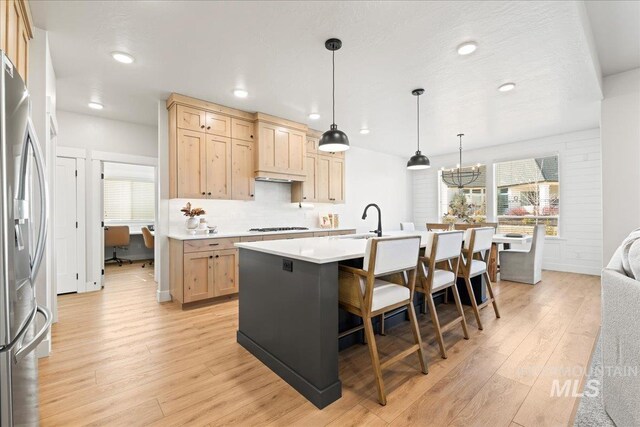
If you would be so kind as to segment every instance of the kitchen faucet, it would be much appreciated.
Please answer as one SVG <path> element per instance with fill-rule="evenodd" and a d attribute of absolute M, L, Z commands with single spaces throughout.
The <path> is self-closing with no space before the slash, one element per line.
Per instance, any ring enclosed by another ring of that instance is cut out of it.
<path fill-rule="evenodd" d="M 381 237 L 382 235 L 381 215 L 381 211 L 378 205 L 373 203 L 371 203 L 366 206 L 362 215 L 363 220 L 367 218 L 367 211 L 370 207 L 374 207 L 377 209 L 378 215 L 378 221 L 377 230 L 370 231 L 376 233 L 377 237 Z"/>

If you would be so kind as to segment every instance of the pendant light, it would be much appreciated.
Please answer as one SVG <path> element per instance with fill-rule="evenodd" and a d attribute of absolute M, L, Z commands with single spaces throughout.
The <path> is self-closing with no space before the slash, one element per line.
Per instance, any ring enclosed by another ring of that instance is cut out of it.
<path fill-rule="evenodd" d="M 323 134 L 319 142 L 318 148 L 320 151 L 331 152 L 337 152 L 349 150 L 349 141 L 347 135 L 338 129 L 335 123 L 335 51 L 340 49 L 342 45 L 341 40 L 333 38 L 327 40 L 325 43 L 325 47 L 332 52 L 333 87 L 333 91 L 332 96 L 333 102 L 332 106 L 333 110 L 333 120 L 329 130 Z"/>
<path fill-rule="evenodd" d="M 412 95 L 416 96 L 417 102 L 417 150 L 415 154 L 410 159 L 407 164 L 407 169 L 412 170 L 419 170 L 426 169 L 430 167 L 430 162 L 428 158 L 420 152 L 420 117 L 419 100 L 419 96 L 424 93 L 424 89 L 419 88 L 412 91 Z"/>

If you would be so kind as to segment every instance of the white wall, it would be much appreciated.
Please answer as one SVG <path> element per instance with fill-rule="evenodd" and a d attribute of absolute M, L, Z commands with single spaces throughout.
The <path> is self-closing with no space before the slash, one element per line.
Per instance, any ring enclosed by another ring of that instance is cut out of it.
<path fill-rule="evenodd" d="M 603 261 L 606 265 L 617 247 L 630 231 L 640 227 L 640 68 L 605 77 L 604 82 L 604 98 L 601 109 L 601 127 L 603 184 L 604 242 Z"/>
<path fill-rule="evenodd" d="M 87 270 L 86 285 L 87 289 L 94 289 L 99 286 L 101 281 L 99 264 L 102 264 L 95 252 L 100 250 L 99 234 L 101 212 L 97 212 L 97 207 L 102 204 L 98 199 L 101 195 L 99 188 L 99 183 L 96 179 L 100 172 L 97 165 L 101 162 L 95 160 L 106 160 L 124 162 L 128 159 L 133 159 L 135 163 L 145 164 L 156 163 L 158 143 L 156 127 L 102 118 L 94 116 L 64 111 L 57 112 L 59 130 L 58 137 L 58 146 L 77 148 L 86 150 L 86 222 L 86 242 Z"/>
<path fill-rule="evenodd" d="M 297 204 L 291 202 L 290 184 L 256 182 L 255 201 L 211 200 L 190 200 L 192 205 L 204 208 L 209 222 L 218 226 L 220 231 L 245 231 L 252 227 L 293 226 L 318 227 L 318 214 L 331 212 L 340 214 L 341 227 L 353 227 L 360 231 L 374 230 L 377 225 L 377 213 L 372 209 L 366 221 L 360 219 L 364 208 L 368 203 L 377 203 L 382 210 L 383 230 L 398 230 L 400 221 L 409 221 L 412 207 L 411 190 L 412 184 L 410 173 L 406 168 L 406 159 L 353 146 L 346 154 L 345 176 L 346 200 L 345 204 L 314 204 L 311 209 L 306 208 L 300 209 Z M 159 191 L 161 195 L 156 236 L 156 258 L 162 265 L 158 279 L 159 284 L 158 297 L 160 301 L 169 300 L 168 245 L 166 234 L 170 231 L 184 231 L 184 218 L 179 211 L 189 199 L 168 199 L 168 148 L 167 132 L 159 132 L 158 140 L 159 148 Z M 166 129 L 167 117 L 165 103 L 158 103 L 159 118 L 159 129 Z"/>
<path fill-rule="evenodd" d="M 599 275 L 602 261 L 602 223 L 600 138 L 598 129 L 594 129 L 549 137 L 501 145 L 463 152 L 463 161 L 467 164 L 481 163 L 487 165 L 487 216 L 489 220 L 495 217 L 494 201 L 496 192 L 493 186 L 493 162 L 559 154 L 560 198 L 560 229 L 558 238 L 547 238 L 545 245 L 543 268 L 547 269 Z M 458 153 L 430 158 L 432 168 L 415 173 L 413 184 L 413 217 L 417 227 L 424 229 L 426 222 L 441 222 L 438 213 L 438 170 L 442 167 L 454 167 L 458 162 Z"/>
<path fill-rule="evenodd" d="M 56 138 L 52 136 L 52 131 L 55 127 L 56 117 L 56 93 L 55 74 L 52 63 L 49 47 L 48 33 L 38 28 L 34 28 L 34 37 L 30 44 L 29 56 L 30 64 L 30 69 L 28 85 L 31 97 L 31 115 L 35 129 L 45 161 L 48 191 L 51 196 L 55 187 L 54 183 L 55 167 L 55 150 Z M 45 254 L 40 271 L 36 279 L 36 297 L 39 304 L 48 308 L 52 311 L 55 321 L 57 321 L 57 313 L 53 286 L 56 276 L 54 244 L 55 240 L 53 218 L 54 206 L 50 195 L 48 213 L 49 221 L 47 229 L 47 241 Z M 38 353 L 40 357 L 48 355 L 50 351 L 50 339 L 45 339 L 38 348 Z"/>

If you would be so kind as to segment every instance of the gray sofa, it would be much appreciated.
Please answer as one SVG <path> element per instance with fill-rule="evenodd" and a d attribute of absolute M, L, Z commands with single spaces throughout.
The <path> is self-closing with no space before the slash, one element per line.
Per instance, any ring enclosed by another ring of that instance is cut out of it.
<path fill-rule="evenodd" d="M 640 228 L 630 234 L 616 252 L 602 273 L 602 320 L 603 382 L 602 395 L 606 411 L 618 427 L 640 426 Z"/>

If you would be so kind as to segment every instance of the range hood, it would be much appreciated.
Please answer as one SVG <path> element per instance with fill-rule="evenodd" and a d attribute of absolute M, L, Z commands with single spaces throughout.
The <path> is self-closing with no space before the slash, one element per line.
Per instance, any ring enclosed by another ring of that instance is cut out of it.
<path fill-rule="evenodd" d="M 291 179 L 279 178 L 274 178 L 259 176 L 258 176 L 254 178 L 257 181 L 267 182 L 280 183 L 291 183 L 295 181 Z"/>

